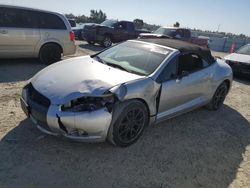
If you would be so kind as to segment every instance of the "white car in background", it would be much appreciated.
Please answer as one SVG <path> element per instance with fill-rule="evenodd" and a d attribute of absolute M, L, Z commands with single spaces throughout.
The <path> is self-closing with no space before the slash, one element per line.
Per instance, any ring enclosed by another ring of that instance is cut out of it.
<path fill-rule="evenodd" d="M 51 12 L 35 9 L 14 6 L 4 5 L 0 5 L 0 58 L 32 58 L 36 57 L 40 59 L 43 63 L 50 64 L 60 60 L 62 55 L 69 55 L 74 54 L 76 49 L 74 32 L 71 29 L 70 23 L 68 21 L 64 16 L 58 13 Z"/>
<path fill-rule="evenodd" d="M 239 74 L 249 75 L 250 77 L 250 44 L 247 44 L 239 49 L 239 50 L 234 53 L 230 54 L 229 55 L 225 57 L 226 63 L 230 65 L 234 73 Z"/>

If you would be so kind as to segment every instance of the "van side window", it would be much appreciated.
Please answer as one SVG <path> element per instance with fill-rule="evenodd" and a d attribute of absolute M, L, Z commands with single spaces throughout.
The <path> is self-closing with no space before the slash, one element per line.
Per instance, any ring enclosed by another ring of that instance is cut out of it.
<path fill-rule="evenodd" d="M 39 28 L 44 29 L 60 29 L 65 30 L 67 29 L 62 19 L 58 16 L 53 14 L 45 13 L 39 13 L 40 17 L 39 26 Z"/>
<path fill-rule="evenodd" d="M 0 8 L 0 27 L 4 27 L 21 28 L 34 28 L 35 26 L 32 14 L 30 11 L 16 9 L 4 8 Z"/>

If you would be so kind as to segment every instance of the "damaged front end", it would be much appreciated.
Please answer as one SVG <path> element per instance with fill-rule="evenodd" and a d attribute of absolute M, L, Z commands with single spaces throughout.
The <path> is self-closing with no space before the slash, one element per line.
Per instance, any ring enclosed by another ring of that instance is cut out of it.
<path fill-rule="evenodd" d="M 52 131 L 64 136 L 68 138 L 80 141 L 105 141 L 108 130 L 112 120 L 112 112 L 115 102 L 119 100 L 117 98 L 113 93 L 108 92 L 100 96 L 84 96 L 73 100 L 69 102 L 58 107 L 57 105 L 52 105 L 49 110 L 47 116 L 47 121 Z"/>

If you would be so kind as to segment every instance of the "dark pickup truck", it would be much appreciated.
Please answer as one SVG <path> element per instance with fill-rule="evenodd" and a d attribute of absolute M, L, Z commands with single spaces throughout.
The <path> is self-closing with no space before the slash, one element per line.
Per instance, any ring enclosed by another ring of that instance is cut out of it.
<path fill-rule="evenodd" d="M 204 47 L 209 48 L 209 38 L 207 37 L 202 37 L 204 38 L 198 37 L 192 37 L 191 32 L 190 30 L 185 28 L 169 27 L 161 27 L 152 33 L 147 34 L 143 34 L 143 33 L 139 35 L 139 38 L 170 38 L 184 41 L 198 45 Z"/>
<path fill-rule="evenodd" d="M 133 22 L 125 21 L 107 20 L 100 24 L 94 24 L 86 26 L 84 28 L 82 32 L 82 38 L 88 42 L 89 44 L 93 44 L 98 43 L 104 46 L 104 47 L 108 47 L 112 45 L 112 43 L 114 43 L 136 38 L 138 37 L 140 33 L 149 33 L 149 31 L 140 30 L 136 30 Z"/>

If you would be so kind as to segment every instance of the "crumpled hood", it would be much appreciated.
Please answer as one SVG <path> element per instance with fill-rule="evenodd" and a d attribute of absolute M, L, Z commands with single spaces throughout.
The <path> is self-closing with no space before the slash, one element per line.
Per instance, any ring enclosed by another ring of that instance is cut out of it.
<path fill-rule="evenodd" d="M 224 58 L 227 60 L 241 62 L 246 63 L 250 63 L 250 55 L 246 55 L 242 54 L 233 53 L 228 55 Z"/>
<path fill-rule="evenodd" d="M 85 56 L 83 57 L 79 57 L 66 60 L 56 63 L 42 70 L 34 76 L 31 80 L 33 87 L 42 94 L 48 98 L 49 98 L 52 104 L 63 104 L 79 97 L 84 96 L 95 96 L 102 95 L 106 91 L 114 86 L 130 81 L 137 79 L 142 78 L 142 76 L 137 75 L 126 72 L 106 65 L 96 61 L 89 56 Z"/>

